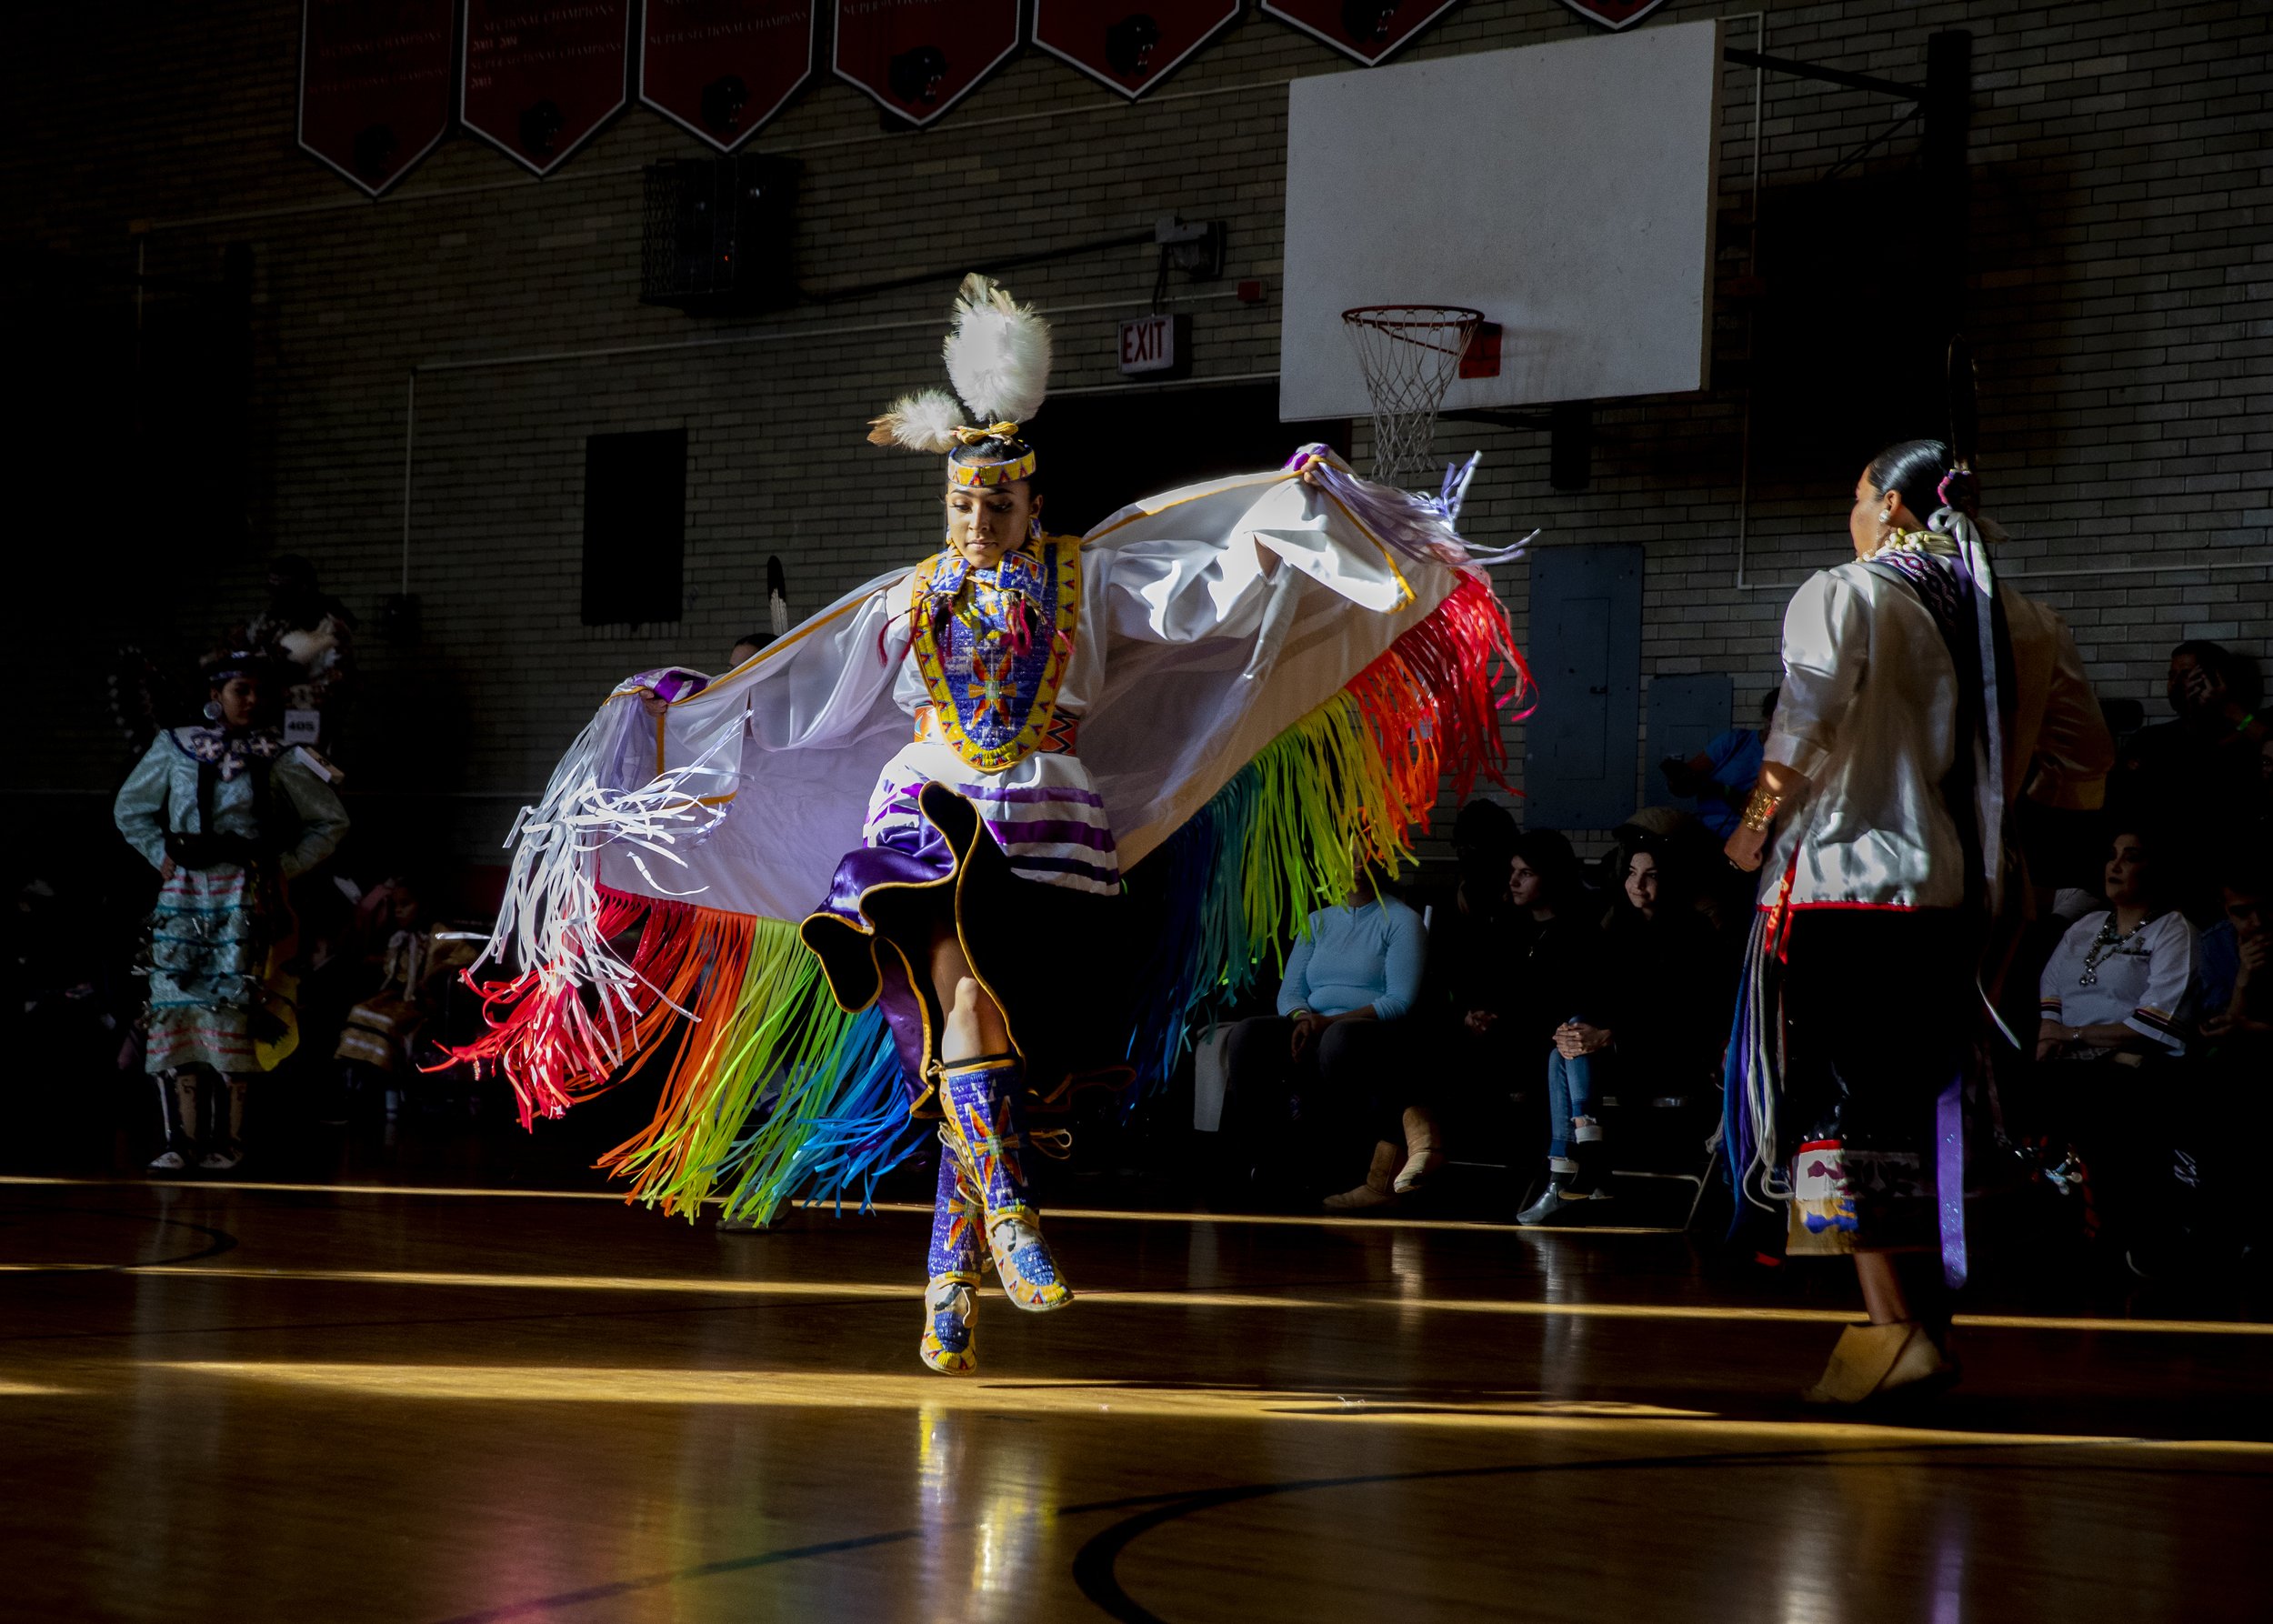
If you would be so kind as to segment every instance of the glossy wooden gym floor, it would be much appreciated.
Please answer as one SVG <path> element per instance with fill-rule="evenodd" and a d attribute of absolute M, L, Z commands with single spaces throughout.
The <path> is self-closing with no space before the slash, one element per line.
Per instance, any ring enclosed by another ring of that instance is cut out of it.
<path fill-rule="evenodd" d="M 938 1378 L 915 1361 L 922 1215 L 796 1216 L 775 1232 L 735 1237 L 588 1198 L 15 1179 L 0 1184 L 0 1617 L 46 1619 L 285 1620 L 1216 1620 L 1417 1619 L 1814 1620 L 2262 1619 L 2272 1614 L 2273 1325 L 1985 1315 L 1963 1333 L 1966 1386 L 1930 1411 L 1866 1424 L 1820 1419 L 1789 1397 L 1817 1368 L 1841 1318 L 1828 1289 L 1817 1308 L 1747 1306 L 1744 1288 L 1706 1282 L 1679 1236 L 1057 1213 L 1049 1228 L 1082 1302 L 1051 1318 L 983 1305 L 981 1377 Z"/>

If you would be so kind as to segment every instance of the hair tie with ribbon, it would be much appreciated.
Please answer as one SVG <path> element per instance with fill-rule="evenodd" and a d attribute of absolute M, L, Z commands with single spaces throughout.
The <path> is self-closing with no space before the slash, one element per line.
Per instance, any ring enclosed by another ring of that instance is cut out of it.
<path fill-rule="evenodd" d="M 1012 421 L 1001 421 L 983 427 L 957 426 L 951 431 L 965 446 L 975 446 L 990 440 L 1002 440 L 1014 441 L 1018 438 L 1021 424 Z"/>
<path fill-rule="evenodd" d="M 1948 471 L 1938 484 L 1937 496 L 1941 506 L 1952 508 L 1972 518 L 1978 518 L 1980 488 L 1978 476 L 1968 466 L 1960 465 Z"/>

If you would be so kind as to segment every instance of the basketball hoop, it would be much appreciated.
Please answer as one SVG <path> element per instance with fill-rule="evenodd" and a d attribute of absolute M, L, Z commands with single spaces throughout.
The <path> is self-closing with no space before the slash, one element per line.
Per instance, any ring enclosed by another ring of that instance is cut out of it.
<path fill-rule="evenodd" d="M 1356 347 L 1374 409 L 1374 479 L 1399 486 L 1429 462 L 1437 413 L 1484 314 L 1472 308 L 1427 305 L 1390 305 L 1351 308 L 1342 312 L 1342 321 Z"/>

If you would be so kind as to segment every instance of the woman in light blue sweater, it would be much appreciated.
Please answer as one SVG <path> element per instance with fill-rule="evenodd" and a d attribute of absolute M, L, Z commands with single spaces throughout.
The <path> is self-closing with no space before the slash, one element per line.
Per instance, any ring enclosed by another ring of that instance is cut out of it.
<path fill-rule="evenodd" d="M 1277 1000 L 1277 1016 L 1240 1022 L 1230 1033 L 1228 1058 L 1231 1088 L 1250 1102 L 1281 1094 L 1292 1097 L 1301 1116 L 1313 1099 L 1363 1127 L 1376 1140 L 1372 1168 L 1364 1185 L 1326 1202 L 1337 1211 L 1381 1207 L 1418 1187 L 1442 1160 L 1434 1123 L 1424 1108 L 1408 1101 L 1410 1068 L 1399 1060 L 1400 1023 L 1419 995 L 1426 946 L 1424 921 L 1412 908 L 1379 889 L 1375 875 L 1364 872 L 1344 904 L 1315 912 L 1289 956 Z"/>

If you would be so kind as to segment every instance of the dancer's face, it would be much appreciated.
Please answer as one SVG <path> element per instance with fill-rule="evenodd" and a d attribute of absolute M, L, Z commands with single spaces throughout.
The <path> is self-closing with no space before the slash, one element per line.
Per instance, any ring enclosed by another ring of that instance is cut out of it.
<path fill-rule="evenodd" d="M 220 708 L 222 720 L 228 727 L 242 728 L 252 726 L 259 698 L 258 684 L 254 678 L 244 677 L 235 677 L 211 689 L 211 697 Z"/>
<path fill-rule="evenodd" d="M 1006 486 L 977 488 L 953 486 L 946 495 L 949 545 L 975 567 L 993 568 L 1006 552 L 1025 539 L 1041 510 L 1041 498 L 1033 495 L 1027 482 L 1021 480 Z"/>

